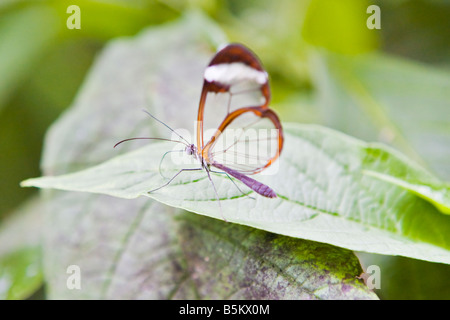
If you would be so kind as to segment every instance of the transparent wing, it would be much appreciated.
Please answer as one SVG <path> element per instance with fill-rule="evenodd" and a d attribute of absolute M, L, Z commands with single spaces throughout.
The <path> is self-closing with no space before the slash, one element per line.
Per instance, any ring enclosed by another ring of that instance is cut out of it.
<path fill-rule="evenodd" d="M 234 85 L 230 87 L 230 91 L 224 92 L 208 92 L 205 101 L 205 109 L 203 119 L 203 137 L 204 145 L 208 143 L 214 135 L 224 119 L 225 119 L 232 113 L 238 109 L 262 105 L 265 100 L 261 93 L 260 88 L 255 86 L 251 87 L 249 83 L 245 83 L 246 88 L 239 91 L 237 87 Z M 244 84 L 239 86 L 243 88 Z"/>
<path fill-rule="evenodd" d="M 282 128 L 279 120 L 275 113 L 269 109 L 270 93 L 267 74 L 254 54 L 244 46 L 237 44 L 231 44 L 218 52 L 207 67 L 204 74 L 204 83 L 199 106 L 197 130 L 197 141 L 198 151 L 209 164 L 219 163 L 237 171 L 247 174 L 257 173 L 269 166 L 278 156 L 281 150 L 283 142 Z"/>
<path fill-rule="evenodd" d="M 208 144 L 205 146 L 203 155 L 210 164 L 219 163 L 227 167 L 245 174 L 254 174 L 263 170 L 273 163 L 278 157 L 281 151 L 283 144 L 283 135 L 281 125 L 278 118 L 274 112 L 268 109 L 262 110 L 259 108 L 249 108 L 245 109 L 241 109 L 232 113 L 220 128 L 222 130 L 216 130 L 215 134 Z"/>

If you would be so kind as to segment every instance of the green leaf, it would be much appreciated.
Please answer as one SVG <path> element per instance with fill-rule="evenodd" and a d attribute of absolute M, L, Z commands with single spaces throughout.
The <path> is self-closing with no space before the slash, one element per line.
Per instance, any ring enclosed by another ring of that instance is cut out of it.
<path fill-rule="evenodd" d="M 440 185 L 439 181 L 436 185 L 426 185 L 426 184 L 414 181 L 410 181 L 399 179 L 394 176 L 367 170 L 363 173 L 380 179 L 397 185 L 408 190 L 425 199 L 431 202 L 437 209 L 446 214 L 450 214 L 450 188 L 446 185 Z"/>
<path fill-rule="evenodd" d="M 284 124 L 286 141 L 277 174 L 256 177 L 262 182 L 272 187 L 278 194 L 278 199 L 270 199 L 255 195 L 256 200 L 242 195 L 224 175 L 216 174 L 214 180 L 221 202 L 221 211 L 209 181 L 204 172 L 195 173 L 187 172 L 166 187 L 153 193 L 147 193 L 168 181 L 159 174 L 160 160 L 164 153 L 174 147 L 167 143 L 156 143 L 110 160 L 100 165 L 78 172 L 60 176 L 39 178 L 25 181 L 22 185 L 67 190 L 100 193 L 128 199 L 145 195 L 169 205 L 212 217 L 250 226 L 284 235 L 328 243 L 353 250 L 394 255 L 402 255 L 425 260 L 450 263 L 449 244 L 444 236 L 450 231 L 450 220 L 421 198 L 390 182 L 368 173 L 375 172 L 380 173 L 395 171 L 407 177 L 431 176 L 393 151 L 380 145 L 371 145 L 323 127 L 311 125 Z M 163 169 L 164 176 L 173 176 L 180 168 L 173 166 Z M 431 234 L 423 225 L 435 230 Z"/>
<path fill-rule="evenodd" d="M 359 262 L 351 251 L 347 251 L 328 245 L 271 234 L 252 228 L 230 224 L 189 214 L 182 215 L 181 227 L 178 232 L 184 255 L 190 263 L 191 278 L 202 298 L 217 299 L 224 297 L 230 298 L 259 299 L 372 299 L 376 296 L 361 283 L 353 276 L 362 272 Z M 215 282 L 219 283 L 217 292 L 209 293 L 209 288 Z M 219 280 L 214 280 L 220 272 Z M 217 249 L 221 254 L 217 257 Z"/>
<path fill-rule="evenodd" d="M 352 252 L 331 246 L 272 234 L 259 230 L 174 210 L 157 202 L 142 198 L 131 201 L 85 193 L 62 193 L 54 198 L 49 209 L 56 214 L 49 216 L 49 223 L 59 226 L 48 230 L 45 241 L 49 244 L 56 243 L 65 250 L 57 250 L 47 245 L 46 268 L 47 290 L 50 298 L 67 299 L 374 299 L 378 298 L 356 277 L 362 272 L 359 262 Z M 68 291 L 66 267 L 75 264 L 81 268 L 81 289 Z M 83 216 L 84 210 L 89 210 L 89 214 Z"/>
<path fill-rule="evenodd" d="M 43 271 L 41 257 L 41 248 L 40 239 L 42 230 L 45 208 L 42 201 L 37 198 L 33 198 L 27 202 L 12 213 L 8 219 L 3 220 L 0 226 L 0 299 L 22 299 L 27 298 L 37 290 L 43 283 Z"/>
<path fill-rule="evenodd" d="M 5 255 L 0 255 L 0 298 L 14 300 L 27 298 L 39 288 L 42 284 L 42 271 L 40 265 L 39 257 L 40 255 L 38 251 L 33 249 L 24 249 Z"/>
<path fill-rule="evenodd" d="M 46 190 L 42 192 L 48 214 L 45 221 L 42 244 L 43 259 L 47 296 L 54 299 L 98 299 L 102 298 L 129 299 L 275 298 L 350 299 L 376 299 L 375 295 L 356 278 L 362 271 L 355 256 L 347 250 L 327 245 L 279 236 L 259 230 L 183 212 L 145 197 L 129 200 L 99 194 L 55 191 Z M 73 105 L 50 129 L 46 138 L 42 162 L 43 173 L 47 175 L 61 174 L 87 168 L 121 154 L 128 156 L 127 150 L 134 149 L 143 142 L 136 141 L 112 148 L 117 141 L 132 136 L 166 136 L 169 132 L 140 111 L 144 107 L 175 128 L 187 126 L 187 120 L 195 117 L 201 87 L 203 71 L 217 44 L 225 41 L 222 32 L 201 14 L 191 14 L 177 22 L 156 28 L 146 30 L 134 38 L 118 40 L 110 44 L 100 56 Z M 79 265 L 81 290 L 70 290 L 67 286 L 68 266 Z M 205 191 L 210 192 L 210 186 L 206 182 Z M 164 145 L 155 145 L 163 152 Z M 212 207 L 217 211 L 217 201 Z"/>

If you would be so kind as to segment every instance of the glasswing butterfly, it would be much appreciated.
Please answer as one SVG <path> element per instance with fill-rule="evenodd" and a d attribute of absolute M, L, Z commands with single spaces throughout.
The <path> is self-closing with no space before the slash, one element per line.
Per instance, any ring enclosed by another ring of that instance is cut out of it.
<path fill-rule="evenodd" d="M 256 55 L 243 45 L 234 43 L 226 46 L 217 52 L 205 70 L 203 86 L 201 94 L 197 118 L 197 145 L 190 143 L 174 130 L 147 112 L 153 118 L 164 125 L 184 141 L 159 138 L 131 138 L 120 141 L 114 147 L 123 142 L 136 139 L 153 139 L 171 141 L 182 143 L 186 146 L 183 151 L 197 159 L 201 163 L 201 168 L 182 169 L 159 188 L 149 191 L 150 193 L 169 185 L 182 171 L 206 170 L 209 179 L 213 186 L 221 210 L 219 197 L 215 186 L 211 178 L 210 172 L 219 173 L 225 173 L 230 179 L 234 183 L 230 176 L 239 180 L 255 192 L 265 197 L 276 198 L 276 193 L 268 186 L 248 176 L 261 172 L 271 166 L 279 156 L 283 146 L 283 132 L 280 120 L 274 111 L 269 108 L 270 92 L 267 73 L 262 66 Z M 214 171 L 211 167 L 218 168 L 221 172 Z"/>

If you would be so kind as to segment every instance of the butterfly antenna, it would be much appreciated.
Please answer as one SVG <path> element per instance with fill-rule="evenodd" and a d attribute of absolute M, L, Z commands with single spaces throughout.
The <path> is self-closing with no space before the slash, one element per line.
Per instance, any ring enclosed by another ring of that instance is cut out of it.
<path fill-rule="evenodd" d="M 134 138 L 130 138 L 122 140 L 115 144 L 113 148 L 114 148 L 120 144 L 124 142 L 130 141 L 133 140 L 157 140 L 168 141 L 180 143 L 186 144 L 186 143 L 182 141 L 169 139 L 161 138 L 143 137 L 136 137 Z"/>
<path fill-rule="evenodd" d="M 149 112 L 147 110 L 143 109 L 142 111 L 149 115 L 151 117 L 155 120 L 162 124 L 163 125 L 174 133 L 183 140 L 189 145 L 191 144 L 186 140 L 186 139 L 173 129 L 166 124 L 160 120 L 158 119 Z"/>

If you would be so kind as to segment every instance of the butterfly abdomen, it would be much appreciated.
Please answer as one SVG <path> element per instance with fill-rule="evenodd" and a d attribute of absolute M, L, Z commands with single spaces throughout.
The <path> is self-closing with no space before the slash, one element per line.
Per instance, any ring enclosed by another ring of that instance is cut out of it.
<path fill-rule="evenodd" d="M 256 192 L 261 195 L 269 198 L 273 198 L 277 197 L 276 193 L 271 188 L 266 185 L 251 178 L 237 171 L 224 166 L 218 163 L 213 163 L 212 165 L 234 177 L 242 182 L 250 188 Z"/>
<path fill-rule="evenodd" d="M 266 185 L 254 180 L 257 184 L 253 187 L 249 187 L 251 188 L 256 192 L 264 196 L 269 198 L 273 198 L 277 197 L 276 193 L 271 188 Z"/>

